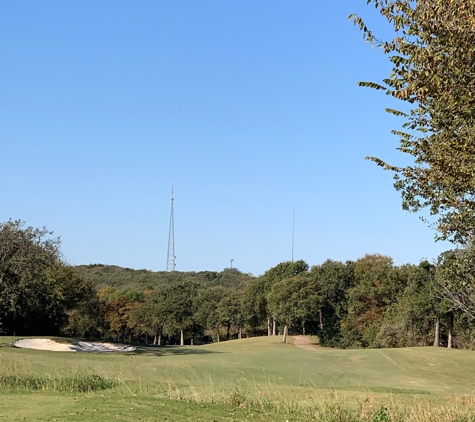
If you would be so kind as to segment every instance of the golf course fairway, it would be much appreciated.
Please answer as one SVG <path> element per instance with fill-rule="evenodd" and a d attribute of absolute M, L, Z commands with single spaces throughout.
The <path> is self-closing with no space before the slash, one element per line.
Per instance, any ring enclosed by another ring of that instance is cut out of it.
<path fill-rule="evenodd" d="M 396 418 L 414 414 L 414 418 L 430 409 L 448 416 L 444 419 L 431 416 L 433 420 L 458 420 L 449 416 L 471 414 L 473 405 L 471 397 L 475 384 L 475 355 L 472 351 L 429 347 L 418 348 L 341 350 L 316 347 L 307 351 L 295 346 L 290 338 L 287 344 L 282 343 L 280 337 L 263 337 L 229 341 L 202 346 L 144 346 L 126 354 L 54 352 L 12 348 L 13 337 L 0 337 L 0 366 L 2 376 L 35 376 L 45 380 L 92 374 L 115 383 L 112 387 L 96 391 L 76 392 L 57 389 L 52 381 L 36 390 L 5 383 L 0 388 L 0 420 L 125 420 L 153 421 L 206 420 L 214 421 L 267 420 L 295 421 L 300 420 L 346 421 L 355 420 L 404 420 Z M 56 339 L 63 342 L 71 339 Z"/>

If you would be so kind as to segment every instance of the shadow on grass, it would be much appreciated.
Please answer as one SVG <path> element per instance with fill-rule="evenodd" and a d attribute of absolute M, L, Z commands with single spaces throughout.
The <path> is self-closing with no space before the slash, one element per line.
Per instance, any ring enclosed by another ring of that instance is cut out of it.
<path fill-rule="evenodd" d="M 199 346 L 137 346 L 135 351 L 126 353 L 129 355 L 157 356 L 177 356 L 196 355 L 219 354 L 224 352 L 212 351 L 208 349 L 203 349 Z"/>

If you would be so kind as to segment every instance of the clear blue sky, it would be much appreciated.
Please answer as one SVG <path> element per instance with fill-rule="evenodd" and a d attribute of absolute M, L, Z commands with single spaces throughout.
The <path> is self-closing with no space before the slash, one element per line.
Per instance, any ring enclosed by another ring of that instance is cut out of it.
<path fill-rule="evenodd" d="M 62 238 L 63 255 L 72 264 L 102 263 L 164 271 L 166 262 L 171 184 L 175 189 L 175 233 L 178 271 L 220 270 L 229 266 L 231 257 L 237 269 L 257 275 L 280 262 L 291 258 L 292 211 L 295 207 L 295 257 L 316 265 L 328 258 L 339 260 L 356 259 L 369 252 L 393 256 L 397 264 L 434 258 L 452 245 L 434 242 L 434 234 L 417 216 L 401 210 L 399 194 L 392 189 L 392 176 L 364 159 L 369 154 L 399 164 L 407 159 L 395 150 L 399 143 L 389 132 L 401 122 L 383 112 L 385 107 L 394 105 L 388 96 L 356 86 L 359 80 L 379 81 L 388 75 L 390 64 L 381 52 L 366 45 L 357 29 L 346 19 L 351 12 L 359 12 L 380 34 L 390 34 L 381 17 L 363 0 L 344 0 L 337 2 L 267 0 L 223 1 L 4 1 L 0 5 L 0 109 L 1 181 L 0 220 L 21 219 L 31 226 L 46 226 Z"/>

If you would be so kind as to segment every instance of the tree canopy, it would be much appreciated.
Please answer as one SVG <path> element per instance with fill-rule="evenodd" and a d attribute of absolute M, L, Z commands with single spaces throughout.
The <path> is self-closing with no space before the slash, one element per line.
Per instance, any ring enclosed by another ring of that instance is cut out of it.
<path fill-rule="evenodd" d="M 2 333 L 16 335 L 63 335 L 109 340 L 152 343 L 156 345 L 197 344 L 262 335 L 289 334 L 312 334 L 317 336 L 321 345 L 337 347 L 389 347 L 443 345 L 464 348 L 475 348 L 475 290 L 474 285 L 475 247 L 444 252 L 434 264 L 424 261 L 417 265 L 395 266 L 392 258 L 378 254 L 366 255 L 356 261 L 341 262 L 329 260 L 310 268 L 305 261 L 281 262 L 250 282 L 239 284 L 251 277 L 234 269 L 221 272 L 176 273 L 165 279 L 162 274 L 97 265 L 88 267 L 93 270 L 106 268 L 108 278 L 117 273 L 119 278 L 117 282 L 99 289 L 63 261 L 60 251 L 60 241 L 47 230 L 28 227 L 22 221 L 9 221 L 0 225 L 0 325 Z M 157 284 L 142 283 L 144 275 L 156 277 Z M 125 284 L 141 288 L 116 288 Z"/>
<path fill-rule="evenodd" d="M 17 220 L 0 224 L 0 314 L 2 318 L 3 331 L 7 333 L 18 334 L 56 333 L 68 319 L 68 313 L 89 299 L 94 293 L 93 285 L 79 277 L 72 268 L 68 267 L 61 259 L 59 238 L 52 237 L 52 233 L 45 228 L 39 229 L 25 226 L 24 222 Z"/>
<path fill-rule="evenodd" d="M 394 29 L 394 38 L 387 40 L 379 39 L 366 25 L 361 17 L 354 15 L 349 16 L 363 32 L 363 37 L 370 43 L 382 49 L 392 63 L 392 72 L 380 83 L 360 81 L 360 85 L 382 90 L 409 105 L 410 110 L 406 112 L 387 108 L 387 112 L 403 117 L 405 121 L 401 129 L 392 131 L 400 140 L 399 151 L 412 157 L 413 165 L 397 166 L 375 157 L 367 157 L 385 169 L 394 172 L 395 188 L 401 193 L 403 209 L 413 212 L 428 209 L 431 216 L 427 220 L 437 231 L 436 238 L 458 242 L 464 242 L 473 238 L 475 225 L 475 0 L 368 0 L 368 4 L 373 4 Z"/>
<path fill-rule="evenodd" d="M 475 249 L 472 245 L 463 249 L 459 249 L 445 252 L 439 256 L 436 278 L 440 289 L 439 295 L 449 302 L 452 309 L 458 310 L 466 314 L 473 320 L 475 320 Z"/>

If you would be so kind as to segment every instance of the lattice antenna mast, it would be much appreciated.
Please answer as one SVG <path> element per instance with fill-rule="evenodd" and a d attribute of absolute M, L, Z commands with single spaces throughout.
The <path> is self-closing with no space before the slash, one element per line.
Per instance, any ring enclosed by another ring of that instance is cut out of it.
<path fill-rule="evenodd" d="M 295 208 L 293 208 L 292 228 L 292 246 L 291 261 L 294 262 L 294 243 L 295 225 Z"/>
<path fill-rule="evenodd" d="M 175 271 L 176 263 L 175 249 L 174 230 L 174 198 L 173 187 L 172 185 L 171 194 L 171 202 L 170 219 L 169 228 L 168 247 L 167 258 L 166 271 Z"/>

